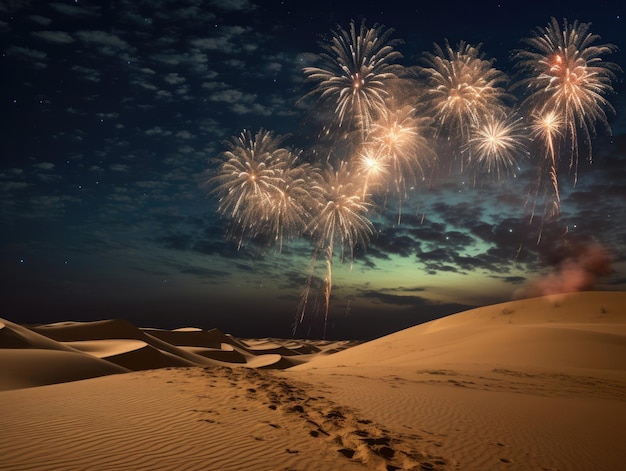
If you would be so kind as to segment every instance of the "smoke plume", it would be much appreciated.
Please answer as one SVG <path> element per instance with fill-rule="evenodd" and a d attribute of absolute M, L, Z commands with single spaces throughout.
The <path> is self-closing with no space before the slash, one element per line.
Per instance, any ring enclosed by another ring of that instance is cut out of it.
<path fill-rule="evenodd" d="M 515 292 L 515 298 L 519 299 L 523 298 L 581 291 L 587 291 L 595 289 L 598 278 L 612 274 L 611 260 L 607 250 L 598 244 L 571 244 L 558 256 L 552 272 L 541 278 L 533 281 L 527 286 Z"/>

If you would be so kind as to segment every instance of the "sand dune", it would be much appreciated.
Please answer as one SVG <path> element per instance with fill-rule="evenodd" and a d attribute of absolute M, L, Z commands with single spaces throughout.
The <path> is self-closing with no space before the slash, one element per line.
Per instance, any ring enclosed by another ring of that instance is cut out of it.
<path fill-rule="evenodd" d="M 623 445 L 623 428 L 626 423 L 626 293 L 614 293 L 583 293 L 528 299 L 471 310 L 414 327 L 290 369 L 290 376 L 327 390 L 340 402 L 354 405 L 356 411 L 397 430 L 413 433 L 422 443 L 424 451 L 442 454 L 461 469 L 554 470 L 626 470 L 626 449 Z"/>
<path fill-rule="evenodd" d="M 58 342 L 24 327 L 6 320 L 0 320 L 0 390 L 23 388 L 63 382 L 73 381 L 118 373 L 125 373 L 129 370 L 91 355 L 86 355 L 70 345 Z"/>
<path fill-rule="evenodd" d="M 192 327 L 174 330 L 142 329 L 124 321 L 72 322 L 27 327 L 0 320 L 0 469 L 23 470 L 81 469 L 202 470 L 465 470 L 626 470 L 623 430 L 626 419 L 626 293 L 592 292 L 521 300 L 472 310 L 416 326 L 366 343 L 268 339 L 238 339 L 217 330 L 204 331 Z"/>
<path fill-rule="evenodd" d="M 586 368 L 597 370 L 626 370 L 626 293 L 584 293 L 569 296 L 557 295 L 511 302 L 475 309 L 433 321 L 383 337 L 334 355 L 317 359 L 295 369 L 300 370 L 371 365 L 383 365 L 392 367 L 425 365 L 431 367 L 446 367 L 452 364 L 468 367 L 526 366 L 538 369 L 561 367 Z"/>
<path fill-rule="evenodd" d="M 0 371 L 0 390 L 60 383 L 110 374 L 170 367 L 217 366 L 241 366 L 264 369 L 285 369 L 308 361 L 315 356 L 342 350 L 359 342 L 333 342 L 268 339 L 239 339 L 215 329 L 207 331 L 191 327 L 172 330 L 140 328 L 125 320 L 116 319 L 86 322 L 67 321 L 51 324 L 27 327 L 2 319 L 0 323 L 0 358 L 6 359 Z M 49 351 L 58 351 L 53 356 Z M 62 362 L 67 359 L 67 366 Z"/>

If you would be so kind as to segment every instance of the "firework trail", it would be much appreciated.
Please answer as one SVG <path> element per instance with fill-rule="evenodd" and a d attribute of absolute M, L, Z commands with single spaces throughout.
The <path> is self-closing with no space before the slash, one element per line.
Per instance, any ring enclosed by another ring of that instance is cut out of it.
<path fill-rule="evenodd" d="M 342 162 L 336 170 L 331 167 L 324 172 L 323 179 L 323 192 L 317 203 L 317 208 L 307 230 L 313 237 L 315 244 L 313 263 L 317 260 L 318 253 L 324 253 L 326 273 L 324 283 L 325 310 L 324 315 L 324 340 L 326 333 L 332 284 L 332 265 L 335 246 L 339 246 L 341 251 L 341 260 L 345 259 L 347 250 L 352 261 L 354 256 L 354 249 L 357 245 L 366 246 L 369 238 L 373 233 L 373 226 L 367 216 L 369 204 L 364 201 L 361 195 L 362 189 L 349 169 L 347 164 Z M 305 290 L 307 297 L 309 290 Z M 302 303 L 306 305 L 306 300 Z"/>
<path fill-rule="evenodd" d="M 557 148 L 560 139 L 563 135 L 562 131 L 564 123 L 560 116 L 553 111 L 549 111 L 543 115 L 534 115 L 531 126 L 531 137 L 545 146 L 545 157 L 539 161 L 545 165 L 539 165 L 539 174 L 537 179 L 535 196 L 531 213 L 530 222 L 533 220 L 538 193 L 542 185 L 542 177 L 545 172 L 542 166 L 547 165 L 549 178 L 552 188 L 552 197 L 548 199 L 547 191 L 543 193 L 546 201 L 543 218 L 539 230 L 538 238 L 537 242 L 540 242 L 545 221 L 557 217 L 560 212 L 560 194 L 558 182 L 557 163 Z"/>
<path fill-rule="evenodd" d="M 295 336 L 298 327 L 304 320 L 306 314 L 310 296 L 313 282 L 315 277 L 315 270 L 319 256 L 319 252 L 317 248 L 315 248 L 307 271 L 308 273 L 301 295 L 295 320 L 293 326 L 292 335 Z"/>
<path fill-rule="evenodd" d="M 357 129 L 363 137 L 374 120 L 386 111 L 385 101 L 389 94 L 390 82 L 397 80 L 404 70 L 402 66 L 392 63 L 402 57 L 401 53 L 393 48 L 402 41 L 390 38 L 394 30 L 378 25 L 368 29 L 363 20 L 358 28 L 353 20 L 348 31 L 338 26 L 329 40 L 320 43 L 323 52 L 317 55 L 320 62 L 319 67 L 305 67 L 303 71 L 308 81 L 315 84 L 315 88 L 305 96 L 318 95 L 321 100 L 331 102 L 334 108 L 335 124 L 338 128 L 345 128 L 348 132 Z"/>

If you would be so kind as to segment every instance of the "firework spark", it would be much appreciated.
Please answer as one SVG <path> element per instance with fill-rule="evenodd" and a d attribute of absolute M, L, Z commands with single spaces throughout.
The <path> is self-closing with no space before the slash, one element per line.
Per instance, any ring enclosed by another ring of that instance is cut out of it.
<path fill-rule="evenodd" d="M 364 133 L 368 130 L 372 121 L 386 111 L 385 100 L 389 94 L 389 83 L 398 78 L 402 71 L 402 66 L 392 63 L 403 56 L 394 47 L 401 42 L 390 38 L 394 30 L 378 25 L 368 29 L 364 20 L 358 28 L 353 20 L 348 31 L 338 26 L 329 41 L 319 43 L 324 52 L 317 55 L 321 63 L 320 67 L 305 67 L 303 71 L 308 81 L 315 83 L 316 87 L 307 95 L 320 95 L 321 99 L 333 102 L 336 124 L 340 128 L 345 125 L 348 131 L 357 129 Z"/>
<path fill-rule="evenodd" d="M 364 145 L 356 155 L 356 169 L 357 173 L 362 179 L 362 199 L 365 199 L 367 194 L 371 189 L 385 186 L 386 181 L 389 175 L 388 165 L 386 161 L 386 155 L 380 146 Z"/>

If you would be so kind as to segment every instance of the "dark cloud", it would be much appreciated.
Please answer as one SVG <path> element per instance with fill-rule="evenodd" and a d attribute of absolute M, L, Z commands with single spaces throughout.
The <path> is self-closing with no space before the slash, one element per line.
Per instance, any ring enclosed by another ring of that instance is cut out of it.
<path fill-rule="evenodd" d="M 389 259 L 390 255 L 396 255 L 402 257 L 410 257 L 420 249 L 420 241 L 412 238 L 405 234 L 405 228 L 391 227 L 387 227 L 378 232 L 372 240 L 371 244 L 367 249 L 367 254 L 375 258 Z"/>

